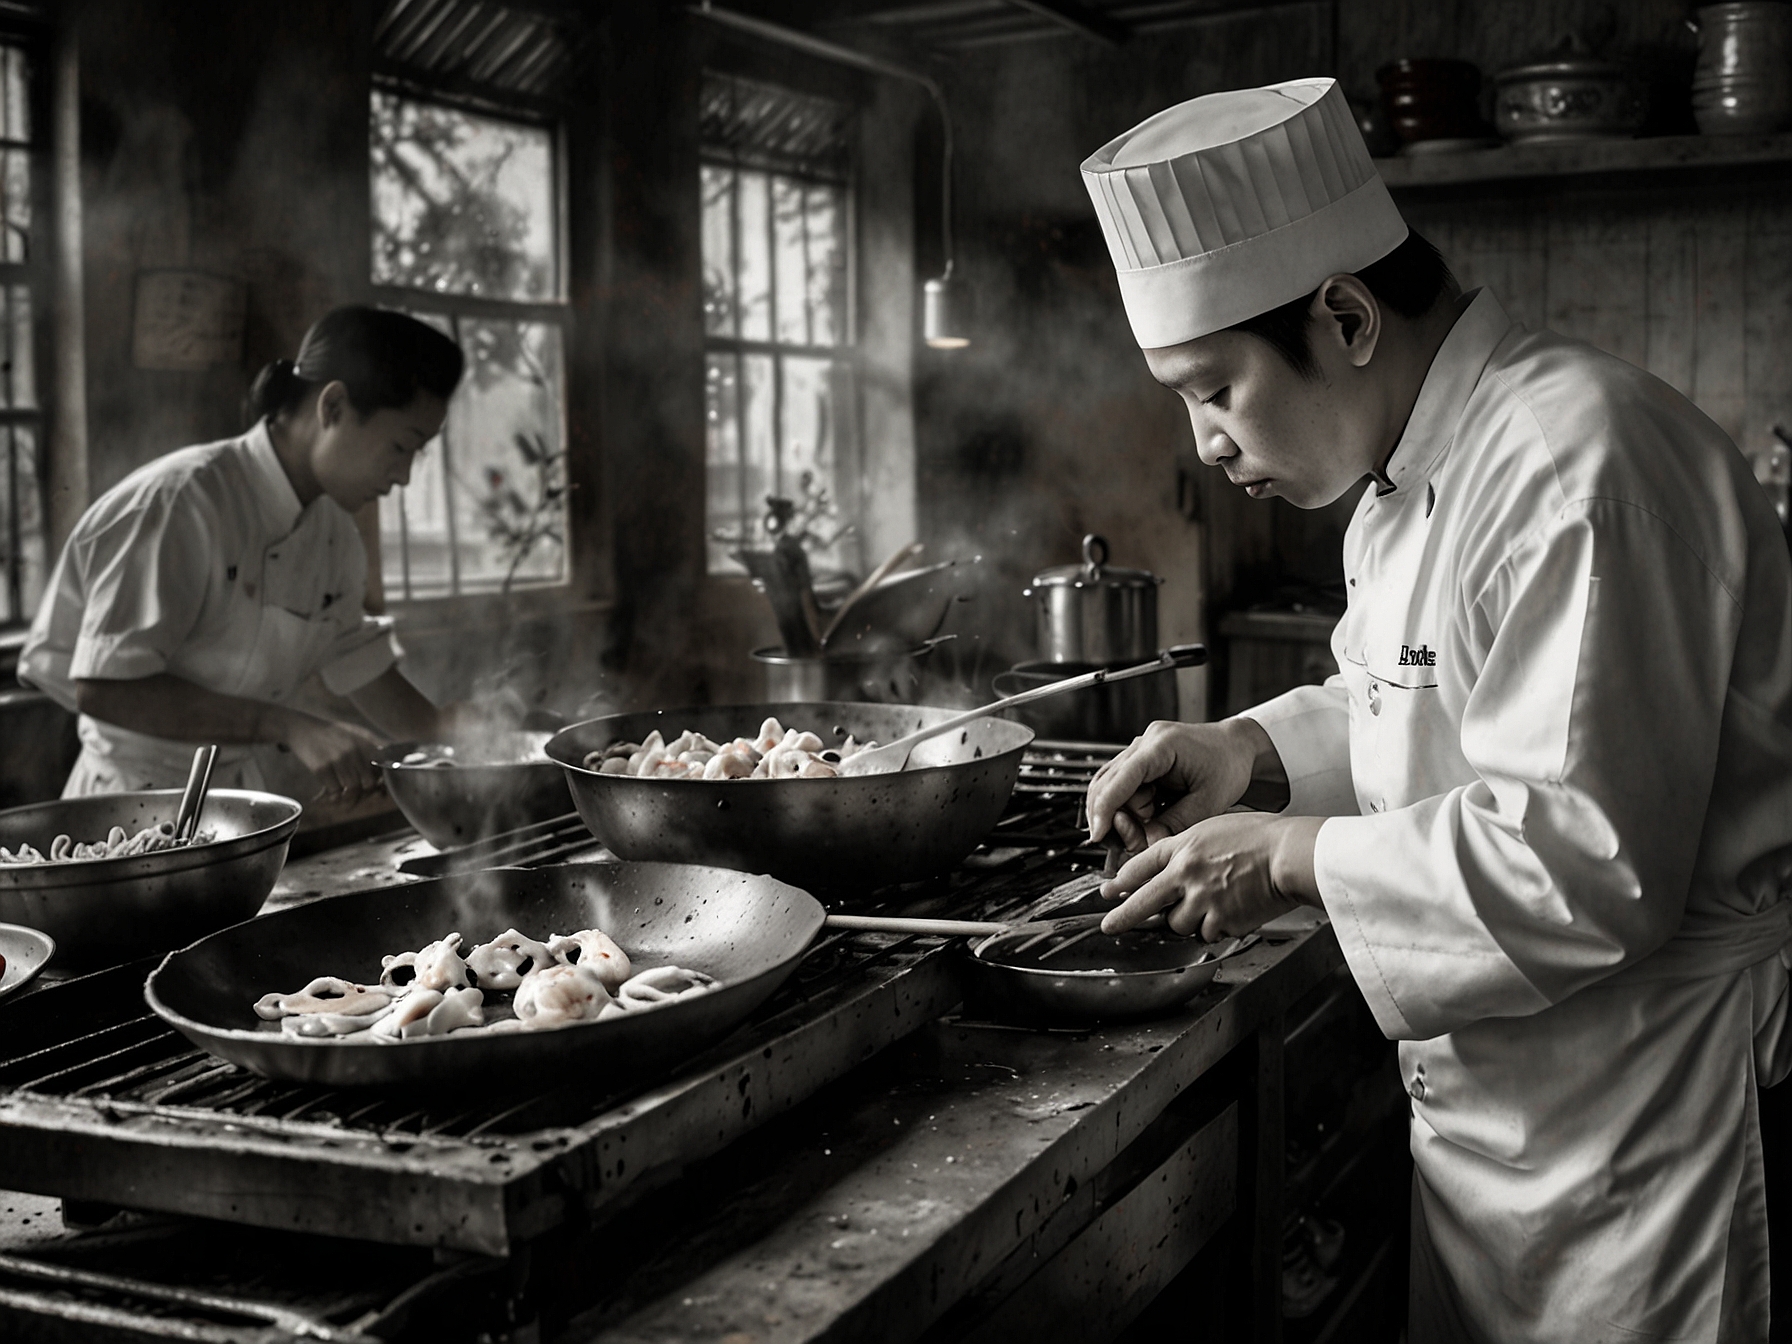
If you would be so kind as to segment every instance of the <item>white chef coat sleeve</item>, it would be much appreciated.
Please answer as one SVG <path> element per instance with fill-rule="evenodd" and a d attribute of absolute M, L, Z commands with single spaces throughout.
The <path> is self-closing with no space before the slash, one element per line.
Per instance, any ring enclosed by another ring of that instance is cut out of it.
<path fill-rule="evenodd" d="M 1461 747 L 1478 780 L 1407 807 L 1325 821 L 1315 849 L 1319 890 L 1354 974 L 1386 1035 L 1424 1040 L 1484 1018 L 1532 1014 L 1646 956 L 1672 936 L 1680 921 L 1711 791 L 1742 604 L 1729 585 L 1660 517 L 1634 504 L 1597 498 L 1571 504 L 1518 542 L 1469 601 L 1469 644 L 1485 657 L 1462 715 Z"/>
<path fill-rule="evenodd" d="M 378 617 L 362 612 L 358 620 L 346 625 L 331 646 L 320 673 L 325 684 L 333 694 L 346 696 L 366 686 L 396 664 L 402 652 L 397 642 L 390 617 Z"/>
<path fill-rule="evenodd" d="M 89 531 L 77 530 L 58 572 L 61 581 L 83 574 L 79 596 L 60 582 L 52 600 L 65 606 L 64 619 L 78 605 L 79 615 L 64 674 L 69 684 L 81 679 L 132 680 L 160 674 L 194 629 L 204 603 L 216 547 L 217 524 L 190 492 L 154 492 L 134 506 L 106 517 Z"/>
<path fill-rule="evenodd" d="M 1334 675 L 1322 685 L 1298 687 L 1237 715 L 1257 722 L 1271 739 L 1288 779 L 1290 796 L 1282 815 L 1331 817 L 1356 814 L 1359 810 L 1350 768 L 1348 694 L 1341 676 Z"/>

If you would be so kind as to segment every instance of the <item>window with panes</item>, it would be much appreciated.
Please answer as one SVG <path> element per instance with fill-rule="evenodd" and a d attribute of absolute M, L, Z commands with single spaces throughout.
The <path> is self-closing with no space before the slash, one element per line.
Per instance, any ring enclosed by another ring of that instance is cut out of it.
<path fill-rule="evenodd" d="M 36 325 L 47 244 L 41 121 L 34 95 L 32 54 L 25 45 L 0 38 L 0 627 L 28 624 L 42 595 L 50 559 L 46 534 L 44 414 L 37 383 Z"/>
<path fill-rule="evenodd" d="M 569 574 L 563 394 L 568 320 L 562 264 L 562 174 L 558 132 L 552 123 L 424 98 L 397 88 L 376 87 L 371 99 L 372 276 L 380 301 L 439 326 L 458 341 L 467 355 L 467 371 L 451 405 L 443 432 L 418 458 L 409 485 L 387 495 L 380 510 L 381 561 L 387 595 L 392 601 L 511 591 L 521 586 L 563 583 Z"/>
<path fill-rule="evenodd" d="M 734 550 L 764 544 L 768 495 L 826 512 L 818 536 L 838 539 L 812 550 L 810 559 L 822 568 L 854 568 L 859 562 L 858 538 L 851 528 L 863 508 L 855 340 L 851 109 L 839 102 L 715 71 L 704 78 L 700 110 L 702 297 L 705 332 L 709 565 L 711 573 L 741 573 Z"/>

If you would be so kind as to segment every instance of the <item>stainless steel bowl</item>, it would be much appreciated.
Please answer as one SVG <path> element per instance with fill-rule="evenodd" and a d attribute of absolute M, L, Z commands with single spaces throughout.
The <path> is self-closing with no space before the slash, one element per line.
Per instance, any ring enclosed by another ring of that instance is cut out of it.
<path fill-rule="evenodd" d="M 216 834 L 214 842 L 125 858 L 0 866 L 0 920 L 40 929 L 54 939 L 64 961 L 124 960 L 177 946 L 254 915 L 276 883 L 303 808 L 296 801 L 277 795 L 246 790 L 212 789 L 207 798 L 199 826 Z M 93 795 L 0 811 L 0 844 L 12 850 L 25 842 L 46 853 L 55 836 L 66 833 L 81 843 L 103 839 L 114 825 L 131 834 L 175 817 L 181 794 L 180 789 Z"/>
<path fill-rule="evenodd" d="M 573 725 L 549 740 L 546 754 L 563 765 L 575 804 L 593 834 L 621 858 L 710 864 L 768 874 L 809 889 L 863 889 L 927 877 L 948 869 L 979 843 L 1000 818 L 1018 777 L 1021 754 L 1035 734 L 1026 726 L 993 717 L 919 745 L 902 773 L 857 778 L 712 781 L 638 779 L 583 769 L 585 755 L 619 741 L 638 742 L 657 729 L 667 740 L 690 728 L 721 741 L 754 734 L 768 715 L 836 742 L 846 735 L 886 742 L 959 712 L 940 708 L 838 702 L 798 704 L 782 703 L 684 708 L 608 716 Z"/>
<path fill-rule="evenodd" d="M 388 790 L 402 813 L 416 830 L 439 849 L 462 845 L 492 834 L 566 814 L 573 809 L 562 770 L 544 756 L 532 761 L 520 758 L 538 755 L 549 734 L 518 732 L 484 744 L 485 756 L 469 748 L 468 761 L 447 766 L 401 764 L 404 757 L 420 750 L 435 750 L 443 744 L 395 743 L 384 747 L 376 758 Z M 494 764 L 480 763 L 496 755 L 519 758 Z"/>

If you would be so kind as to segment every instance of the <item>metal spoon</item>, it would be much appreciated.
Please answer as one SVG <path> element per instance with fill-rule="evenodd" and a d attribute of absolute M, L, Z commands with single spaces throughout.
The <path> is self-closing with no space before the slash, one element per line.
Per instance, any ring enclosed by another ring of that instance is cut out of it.
<path fill-rule="evenodd" d="M 177 844 L 188 844 L 197 832 L 199 819 L 204 805 L 218 749 L 216 745 L 196 748 L 188 779 L 177 812 L 174 828 L 174 839 Z"/>
<path fill-rule="evenodd" d="M 883 745 L 858 752 L 843 760 L 836 769 L 839 776 L 852 777 L 898 772 L 905 768 L 913 748 L 922 742 L 963 727 L 976 720 L 1019 705 L 1107 683 L 1153 674 L 1168 668 L 1194 667 L 1205 663 L 1208 655 L 1203 644 L 1186 644 L 1163 650 L 1153 661 L 1122 669 L 1101 669 L 1026 690 L 954 716 Z"/>

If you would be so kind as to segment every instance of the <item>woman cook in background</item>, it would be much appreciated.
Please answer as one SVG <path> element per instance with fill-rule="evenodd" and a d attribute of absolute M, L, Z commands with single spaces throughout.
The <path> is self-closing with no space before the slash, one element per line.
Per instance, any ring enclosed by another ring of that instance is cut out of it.
<path fill-rule="evenodd" d="M 346 306 L 330 312 L 306 334 L 297 359 L 267 365 L 251 388 L 255 425 L 237 438 L 171 452 L 135 472 L 89 507 L 65 545 L 20 660 L 20 677 L 79 714 L 80 755 L 63 796 L 177 786 L 185 781 L 195 743 L 220 743 L 213 783 L 351 800 L 379 785 L 366 731 L 294 707 L 294 696 L 313 674 L 394 738 L 440 738 L 459 711 L 439 711 L 399 671 L 389 623 L 364 611 L 366 553 L 351 515 L 409 478 L 415 455 L 438 433 L 463 368 L 463 353 L 447 336 L 401 313 Z"/>

